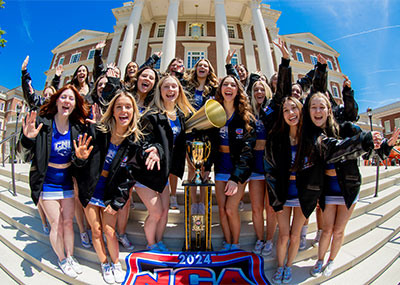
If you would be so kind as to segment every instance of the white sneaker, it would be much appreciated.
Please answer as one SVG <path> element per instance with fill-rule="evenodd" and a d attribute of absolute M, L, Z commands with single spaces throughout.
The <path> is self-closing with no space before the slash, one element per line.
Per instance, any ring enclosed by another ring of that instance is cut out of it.
<path fill-rule="evenodd" d="M 192 203 L 191 208 L 191 215 L 197 215 L 198 213 L 198 204 L 196 203 Z"/>
<path fill-rule="evenodd" d="M 244 211 L 244 202 L 241 200 L 239 203 L 239 211 Z"/>
<path fill-rule="evenodd" d="M 171 194 L 170 199 L 170 209 L 178 209 L 177 196 L 172 196 Z"/>
<path fill-rule="evenodd" d="M 80 265 L 77 260 L 72 256 L 71 256 L 67 257 L 67 259 L 69 264 L 77 274 L 82 274 L 82 269 Z"/>
<path fill-rule="evenodd" d="M 205 215 L 205 207 L 204 203 L 198 203 L 198 214 L 201 215 Z"/>
<path fill-rule="evenodd" d="M 268 256 L 271 255 L 273 246 L 272 240 L 269 240 L 265 242 L 264 247 L 262 250 L 261 254 L 264 256 Z"/>
<path fill-rule="evenodd" d="M 314 247 L 318 246 L 319 241 L 322 234 L 322 230 L 318 230 L 316 234 L 316 236 L 312 242 L 312 246 Z"/>
<path fill-rule="evenodd" d="M 331 276 L 332 273 L 334 269 L 334 262 L 333 260 L 329 260 L 327 263 L 323 272 L 323 275 L 327 277 Z"/>
<path fill-rule="evenodd" d="M 306 236 L 305 235 L 301 235 L 300 239 L 299 250 L 303 250 L 305 249 L 307 244 L 306 240 Z"/>
<path fill-rule="evenodd" d="M 122 269 L 121 263 L 119 262 L 116 264 L 112 264 L 112 270 L 115 280 L 116 283 L 122 283 L 124 281 L 125 277 L 125 273 Z"/>
<path fill-rule="evenodd" d="M 74 270 L 69 263 L 67 258 L 63 259 L 65 260 L 59 261 L 58 260 L 58 264 L 60 268 L 64 274 L 70 277 L 75 278 L 78 276 L 76 272 Z"/>
<path fill-rule="evenodd" d="M 118 241 L 122 244 L 124 248 L 128 250 L 132 250 L 134 249 L 134 245 L 130 242 L 126 235 L 127 234 L 122 234 L 124 235 L 119 235 L 118 237 Z"/>
<path fill-rule="evenodd" d="M 91 248 L 92 246 L 90 242 L 89 237 L 87 232 L 82 232 L 84 233 L 80 233 L 80 237 L 82 246 L 86 248 Z"/>
<path fill-rule="evenodd" d="M 253 254 L 254 253 L 258 255 L 260 255 L 264 246 L 264 245 L 263 241 L 259 240 L 257 240 L 255 246 L 253 250 Z"/>
<path fill-rule="evenodd" d="M 102 263 L 101 266 L 102 273 L 104 281 L 109 284 L 113 284 L 115 281 L 115 279 L 111 268 L 109 263 Z"/>

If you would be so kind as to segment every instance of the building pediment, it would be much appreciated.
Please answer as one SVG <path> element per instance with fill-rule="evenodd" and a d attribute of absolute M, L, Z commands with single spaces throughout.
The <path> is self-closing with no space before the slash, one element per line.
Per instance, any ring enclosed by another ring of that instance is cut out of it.
<path fill-rule="evenodd" d="M 330 51 L 333 53 L 337 54 L 339 53 L 323 41 L 311 33 L 307 32 L 306 33 L 302 33 L 290 34 L 284 35 L 285 38 L 295 40 L 295 41 L 304 43 L 306 45 L 310 45 L 310 47 L 314 46 L 322 48 Z"/>
<path fill-rule="evenodd" d="M 89 42 L 92 40 L 96 39 L 96 40 L 100 37 L 106 36 L 109 34 L 108 33 L 97 31 L 83 29 L 73 35 L 64 41 L 52 50 L 54 54 L 58 51 L 63 50 L 72 46 L 78 43 L 81 44 L 86 41 Z"/>

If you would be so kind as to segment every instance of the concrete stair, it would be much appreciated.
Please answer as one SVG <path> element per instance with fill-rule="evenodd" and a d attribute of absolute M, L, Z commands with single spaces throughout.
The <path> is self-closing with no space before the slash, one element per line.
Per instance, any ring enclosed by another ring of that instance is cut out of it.
<path fill-rule="evenodd" d="M 316 219 L 314 214 L 310 217 L 307 249 L 298 252 L 293 269 L 293 284 L 318 284 L 322 283 L 339 284 L 365 284 L 373 282 L 375 284 L 397 284 L 399 280 L 400 264 L 399 260 L 400 250 L 400 167 L 389 167 L 388 171 L 381 167 L 378 197 L 372 197 L 375 189 L 375 167 L 360 167 L 363 174 L 363 183 L 360 194 L 360 199 L 347 226 L 343 246 L 335 262 L 336 268 L 329 280 L 322 276 L 318 278 L 310 277 L 309 270 L 316 263 L 317 249 L 311 246 L 311 242 L 315 235 L 316 227 Z M 10 194 L 11 182 L 10 166 L 0 167 L 0 249 L 3 254 L 0 258 L 0 277 L 4 276 L 10 283 L 37 284 L 43 279 L 55 284 L 62 283 L 85 284 L 105 284 L 101 276 L 99 262 L 93 248 L 87 249 L 80 246 L 79 231 L 75 225 L 75 245 L 74 254 L 84 268 L 84 273 L 76 279 L 69 278 L 62 274 L 57 265 L 56 257 L 51 248 L 48 237 L 42 231 L 41 221 L 36 208 L 30 198 L 30 192 L 28 183 L 29 165 L 16 165 L 16 183 L 18 196 Z M 131 210 L 127 232 L 129 239 L 135 244 L 135 250 L 144 249 L 146 242 L 143 230 L 143 221 L 147 214 L 145 207 L 134 193 L 135 209 Z M 172 250 L 181 250 L 184 240 L 183 205 L 177 210 L 170 210 L 167 228 L 164 238 L 165 244 Z M 251 219 L 251 208 L 248 192 L 246 192 L 244 199 L 245 204 L 244 211 L 240 212 L 242 229 L 240 239 L 241 247 L 245 250 L 252 250 L 256 239 Z M 213 244 L 215 250 L 221 247 L 223 236 L 219 223 L 218 210 L 213 196 Z M 266 276 L 271 278 L 276 267 L 275 252 L 271 256 L 264 258 Z M 125 257 L 130 253 L 120 246 L 120 260 L 125 270 Z M 183 189 L 179 184 L 177 193 L 179 205 L 183 204 Z"/>

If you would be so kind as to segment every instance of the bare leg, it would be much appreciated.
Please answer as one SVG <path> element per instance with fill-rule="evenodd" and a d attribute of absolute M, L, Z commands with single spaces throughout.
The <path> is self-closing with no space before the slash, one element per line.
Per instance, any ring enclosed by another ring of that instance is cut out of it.
<path fill-rule="evenodd" d="M 45 213 L 41 204 L 41 200 L 40 200 L 37 206 L 38 210 L 41 220 L 42 224 L 46 226 L 48 225 L 46 218 Z"/>
<path fill-rule="evenodd" d="M 75 205 L 75 217 L 79 230 L 80 233 L 82 233 L 86 232 L 85 222 L 85 218 L 84 211 L 83 207 L 79 199 L 79 191 L 77 183 L 75 178 L 73 176 L 73 181 Z"/>
<path fill-rule="evenodd" d="M 172 196 L 176 196 L 177 187 L 178 181 L 178 177 L 172 174 L 170 174 L 169 177 L 170 191 L 170 195 Z"/>
<path fill-rule="evenodd" d="M 287 249 L 287 245 L 289 240 L 290 232 L 290 220 L 292 207 L 288 207 L 284 206 L 282 211 L 276 213 L 276 215 L 279 227 L 279 234 L 277 243 L 276 248 L 276 252 L 278 264 L 278 267 L 282 267 L 284 266 L 284 262 L 286 255 Z"/>
<path fill-rule="evenodd" d="M 288 267 L 292 266 L 293 261 L 295 258 L 298 252 L 300 240 L 300 233 L 303 226 L 306 220 L 305 216 L 304 216 L 300 207 L 294 207 L 293 210 L 293 219 L 291 227 L 290 236 L 290 243 L 288 251 L 287 264 Z"/>
<path fill-rule="evenodd" d="M 317 204 L 316 211 L 317 228 L 318 230 L 322 230 L 323 226 L 323 217 L 321 207 L 320 209 L 319 204 Z"/>
<path fill-rule="evenodd" d="M 106 252 L 102 235 L 101 211 L 103 211 L 103 208 L 89 204 L 88 204 L 86 208 L 84 208 L 86 216 L 91 227 L 92 233 L 92 240 L 93 246 L 98 256 L 100 262 L 102 263 L 106 263 L 107 259 Z"/>
<path fill-rule="evenodd" d="M 156 235 L 156 242 L 160 242 L 162 240 L 165 230 L 167 224 L 168 218 L 169 200 L 170 194 L 168 190 L 168 186 L 166 186 L 163 192 L 159 194 L 159 196 L 161 203 L 162 207 L 162 211 L 160 219 L 157 226 Z"/>
<path fill-rule="evenodd" d="M 266 240 L 272 240 L 274 236 L 276 230 L 277 222 L 276 214 L 272 207 L 269 204 L 269 197 L 267 192 L 265 195 L 265 206 L 267 214 L 267 225 Z"/>
<path fill-rule="evenodd" d="M 133 186 L 130 190 L 129 197 L 128 201 L 122 209 L 118 211 L 116 215 L 117 217 L 117 230 L 120 235 L 121 235 L 125 234 L 128 221 L 129 217 L 130 209 L 130 203 L 132 196 L 132 194 Z"/>
<path fill-rule="evenodd" d="M 351 216 L 355 206 L 355 204 L 353 204 L 349 209 L 344 205 L 338 205 L 336 214 L 336 218 L 333 230 L 333 235 L 331 245 L 330 255 L 329 260 L 334 260 L 336 257 L 342 245 L 343 241 L 345 228 Z"/>
<path fill-rule="evenodd" d="M 330 244 L 336 217 L 337 205 L 327 204 L 324 211 L 323 212 L 323 220 L 324 218 L 323 231 L 319 242 L 318 251 L 318 259 L 323 261 Z"/>
<path fill-rule="evenodd" d="M 228 217 L 229 227 L 230 232 L 232 237 L 232 244 L 237 244 L 239 243 L 239 239 L 241 226 L 241 223 L 238 206 L 239 208 L 239 203 L 243 195 L 245 188 L 246 184 L 244 184 L 238 183 L 238 190 L 236 194 L 228 197 L 225 206 L 226 213 Z"/>
<path fill-rule="evenodd" d="M 264 240 L 264 210 L 265 188 L 265 180 L 249 180 L 249 191 L 252 210 L 252 219 L 255 232 L 258 240 Z"/>
<path fill-rule="evenodd" d="M 102 211 L 102 228 L 105 235 L 107 239 L 107 245 L 108 251 L 110 255 L 111 261 L 115 264 L 119 262 L 119 249 L 118 242 L 116 236 L 115 229 L 117 218 L 117 214 L 113 215 L 103 212 L 103 208 Z M 129 209 L 129 203 L 127 203 L 128 207 Z"/>
<path fill-rule="evenodd" d="M 61 202 L 61 211 L 63 219 L 63 229 L 64 237 L 63 235 L 65 252 L 67 257 L 73 255 L 74 245 L 74 236 L 73 223 L 74 211 L 75 199 L 73 198 L 68 198 L 66 199 L 62 199 Z"/>
<path fill-rule="evenodd" d="M 49 221 L 51 228 L 50 232 L 49 237 L 52 247 L 55 252 L 57 256 L 59 261 L 65 260 L 64 245 L 64 240 L 63 236 L 64 236 L 63 218 L 61 212 L 61 200 L 45 200 L 41 199 L 43 208 Z"/>
<path fill-rule="evenodd" d="M 227 198 L 227 197 L 224 192 L 225 187 L 227 182 L 221 181 L 216 181 L 215 184 L 215 191 L 217 203 L 218 204 L 220 223 L 221 227 L 224 234 L 225 240 L 228 244 L 232 244 L 232 239 L 229 227 L 229 224 L 227 214 L 225 209 L 225 205 Z"/>

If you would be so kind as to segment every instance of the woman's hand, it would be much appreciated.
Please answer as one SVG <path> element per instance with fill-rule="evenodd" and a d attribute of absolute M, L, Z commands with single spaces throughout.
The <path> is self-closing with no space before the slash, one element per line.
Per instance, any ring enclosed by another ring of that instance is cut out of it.
<path fill-rule="evenodd" d="M 104 210 L 104 213 L 109 213 L 107 214 L 113 215 L 117 214 L 117 210 L 116 212 L 109 204 Z"/>
<path fill-rule="evenodd" d="M 392 135 L 388 141 L 388 145 L 391 147 L 395 145 L 400 134 L 400 128 L 395 128 L 395 129 L 392 134 Z"/>
<path fill-rule="evenodd" d="M 107 64 L 107 68 L 106 75 L 108 77 L 118 78 L 118 70 L 116 70 L 116 66 L 115 63 L 109 63 L 111 64 Z"/>
<path fill-rule="evenodd" d="M 78 138 L 78 146 L 75 140 L 73 141 L 75 152 L 76 157 L 79 159 L 86 160 L 89 156 L 93 148 L 93 145 L 88 148 L 89 144 L 92 139 L 92 137 L 87 138 L 87 134 L 86 132 L 82 138 L 81 134 Z"/>
<path fill-rule="evenodd" d="M 153 170 L 155 164 L 157 164 L 157 167 L 159 171 L 160 169 L 160 159 L 157 148 L 153 146 L 145 150 L 146 153 L 148 153 L 148 156 L 146 160 L 145 165 L 147 166 L 147 170 Z"/>
<path fill-rule="evenodd" d="M 351 82 L 347 76 L 345 75 L 343 75 L 343 77 L 345 80 L 344 79 L 343 85 L 349 87 L 347 88 L 351 88 Z"/>
<path fill-rule="evenodd" d="M 380 132 L 376 131 L 371 131 L 372 136 L 374 145 L 374 149 L 379 149 L 381 145 L 382 141 L 382 137 Z"/>
<path fill-rule="evenodd" d="M 39 124 L 39 125 L 36 129 L 36 111 L 31 111 L 33 112 L 28 113 L 24 119 L 22 120 L 23 132 L 24 136 L 31 139 L 36 138 L 36 137 L 40 131 L 43 125 L 43 123 Z"/>
<path fill-rule="evenodd" d="M 280 50 L 282 54 L 282 57 L 286 59 L 290 59 L 290 55 L 285 45 L 285 42 L 283 41 L 279 38 L 278 39 L 278 44 L 274 42 L 273 42 L 275 46 L 277 46 Z"/>
<path fill-rule="evenodd" d="M 228 51 L 226 58 L 226 64 L 231 64 L 231 60 L 233 57 L 236 51 L 236 49 L 231 50 L 233 51 L 229 50 Z"/>
<path fill-rule="evenodd" d="M 59 77 L 61 76 L 64 71 L 63 65 L 59 65 L 56 67 L 56 71 L 55 74 Z"/>
<path fill-rule="evenodd" d="M 27 68 L 27 67 L 29 60 L 29 56 L 28 54 L 23 62 L 22 66 L 21 67 L 21 71 L 25 71 Z"/>
<path fill-rule="evenodd" d="M 326 58 L 325 58 L 320 54 L 318 54 L 317 57 L 317 61 L 322 64 L 327 64 L 327 62 Z"/>
<path fill-rule="evenodd" d="M 93 124 L 99 123 L 101 120 L 101 112 L 99 107 L 96 102 L 95 104 L 92 105 L 91 109 L 93 116 L 93 118 L 91 119 L 87 118 L 86 121 L 87 122 Z"/>
<path fill-rule="evenodd" d="M 238 190 L 238 184 L 236 182 L 229 180 L 227 183 L 224 191 L 226 196 L 232 196 L 236 194 Z"/>
<path fill-rule="evenodd" d="M 100 50 L 106 46 L 105 41 L 101 41 L 98 43 L 97 44 L 95 48 L 96 50 Z"/>

